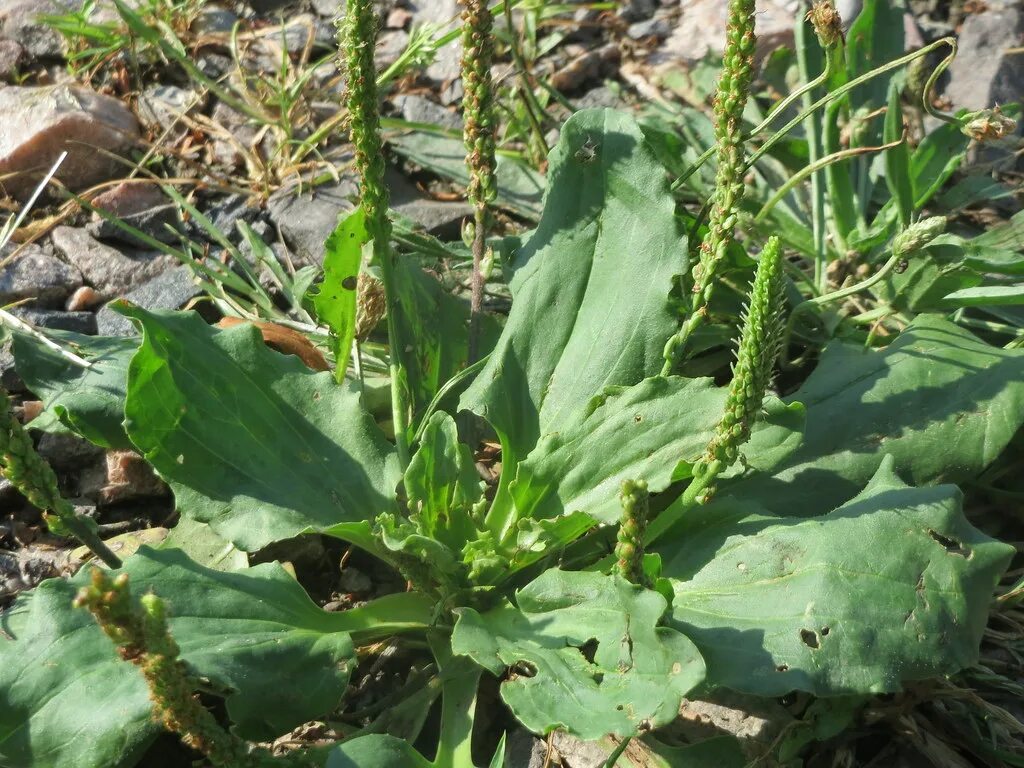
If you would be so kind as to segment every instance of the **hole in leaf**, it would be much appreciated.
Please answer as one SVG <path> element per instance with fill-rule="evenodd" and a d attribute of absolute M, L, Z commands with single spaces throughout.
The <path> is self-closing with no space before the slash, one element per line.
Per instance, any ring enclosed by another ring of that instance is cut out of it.
<path fill-rule="evenodd" d="M 634 417 L 634 422 L 636 423 L 640 423 L 643 419 L 642 415 L 638 413 Z"/>
<path fill-rule="evenodd" d="M 591 639 L 579 647 L 579 651 L 590 664 L 594 664 L 594 661 L 598 647 L 598 641 L 595 639 Z"/>
<path fill-rule="evenodd" d="M 928 533 L 931 538 L 945 548 L 947 554 L 963 557 L 968 557 L 972 552 L 963 546 L 962 543 L 954 539 L 943 535 L 932 529 L 928 529 Z"/>
<path fill-rule="evenodd" d="M 812 649 L 817 649 L 820 647 L 820 643 L 818 634 L 812 630 L 806 629 L 800 629 L 800 635 L 801 641 L 807 646 Z"/>
<path fill-rule="evenodd" d="M 789 666 L 786 664 L 781 664 L 776 667 L 776 671 L 781 672 L 786 672 L 789 670 Z"/>
<path fill-rule="evenodd" d="M 510 672 L 510 678 L 520 677 L 529 678 L 535 677 L 537 673 L 537 667 L 528 661 L 520 661 L 511 667 Z"/>
<path fill-rule="evenodd" d="M 821 637 L 825 637 L 829 635 L 830 631 L 830 627 L 826 626 L 823 626 L 820 631 L 820 635 Z"/>

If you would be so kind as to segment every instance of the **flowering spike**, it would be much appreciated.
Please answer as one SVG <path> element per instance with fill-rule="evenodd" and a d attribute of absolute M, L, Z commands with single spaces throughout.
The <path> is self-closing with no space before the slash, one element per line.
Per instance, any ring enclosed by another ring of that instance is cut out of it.
<path fill-rule="evenodd" d="M 111 567 L 120 567 L 120 561 L 100 539 L 92 521 L 78 516 L 73 507 L 59 492 L 57 477 L 52 469 L 36 450 L 29 435 L 12 413 L 10 400 L 6 393 L 0 388 L 0 471 L 37 509 L 52 512 L 53 516 L 47 516 L 48 527 L 55 533 L 72 535 L 88 547 L 91 552 Z"/>
<path fill-rule="evenodd" d="M 745 161 L 741 126 L 752 80 L 755 44 L 755 0 L 730 0 L 723 66 L 714 103 L 714 122 L 718 167 L 708 224 L 709 232 L 700 247 L 699 263 L 693 269 L 692 312 L 682 327 L 667 343 L 664 351 L 665 363 L 662 373 L 667 376 L 690 335 L 704 322 L 720 267 L 734 238 L 733 233 L 744 192 Z"/>
<path fill-rule="evenodd" d="M 469 362 L 474 362 L 478 354 L 479 326 L 484 284 L 483 265 L 485 254 L 489 204 L 496 198 L 496 146 L 495 135 L 497 124 L 494 107 L 494 91 L 491 72 L 494 55 L 493 18 L 485 0 L 463 0 L 462 61 L 464 136 L 467 154 L 466 159 L 470 180 L 467 195 L 474 208 L 473 246 L 473 265 Z"/>
<path fill-rule="evenodd" d="M 921 249 L 945 231 L 947 220 L 942 216 L 934 216 L 914 223 L 900 233 L 893 239 L 892 248 L 893 255 L 899 257 L 906 257 Z"/>
<path fill-rule="evenodd" d="M 695 478 L 707 478 L 729 467 L 737 460 L 740 447 L 749 439 L 751 428 L 761 410 L 764 397 L 772 378 L 782 336 L 781 316 L 783 275 L 780 240 L 776 237 L 771 237 L 761 255 L 749 300 L 749 306 L 741 334 L 734 371 L 723 415 L 709 444 L 694 470 Z"/>
<path fill-rule="evenodd" d="M 168 730 L 180 735 L 184 743 L 206 755 L 212 765 L 250 768 L 263 764 L 267 755 L 251 749 L 246 743 L 221 727 L 211 713 L 203 707 L 195 692 L 197 687 L 179 656 L 179 647 L 168 630 L 165 604 L 155 594 L 147 594 L 137 602 L 132 599 L 128 575 L 123 573 L 114 578 L 108 573 L 97 568 L 92 571 L 90 585 L 82 588 L 74 600 L 75 606 L 89 609 L 106 635 L 117 645 L 120 657 L 138 666 L 147 683 L 154 706 L 154 717 Z"/>
<path fill-rule="evenodd" d="M 615 571 L 626 580 L 636 584 L 644 584 L 645 580 L 643 571 L 644 541 L 649 509 L 649 496 L 646 482 L 641 480 L 624 480 L 621 487 L 620 497 L 623 513 L 618 532 L 615 553 L 617 560 Z"/>
<path fill-rule="evenodd" d="M 828 50 L 844 40 L 841 17 L 831 0 L 817 0 L 808 12 L 806 18 L 811 22 L 822 48 Z"/>

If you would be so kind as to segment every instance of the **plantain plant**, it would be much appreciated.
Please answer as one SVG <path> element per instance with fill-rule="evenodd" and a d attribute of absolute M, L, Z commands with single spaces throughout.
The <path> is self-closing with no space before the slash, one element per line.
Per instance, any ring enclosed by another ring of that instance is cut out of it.
<path fill-rule="evenodd" d="M 734 0 L 717 113 L 718 162 L 707 228 L 679 205 L 661 134 L 621 111 L 585 109 L 568 119 L 548 160 L 548 185 L 538 225 L 501 252 L 513 303 L 500 334 L 479 336 L 480 363 L 470 364 L 469 312 L 396 250 L 388 219 L 372 62 L 375 24 L 370 0 L 349 0 L 343 24 L 352 130 L 361 180 L 361 204 L 335 231 L 311 306 L 332 335 L 335 370 L 318 372 L 266 346 L 258 329 L 245 323 L 218 330 L 191 312 L 148 311 L 121 301 L 115 308 L 138 326 L 141 341 L 60 336 L 90 363 L 81 367 L 29 336 L 15 335 L 15 353 L 22 375 L 47 405 L 41 428 L 71 430 L 104 447 L 130 447 L 142 453 L 174 492 L 184 546 L 141 547 L 117 569 L 51 580 L 21 597 L 0 621 L 0 765 L 45 768 L 137 765 L 163 727 L 175 731 L 215 765 L 438 766 L 502 765 L 504 738 L 476 716 L 495 688 L 511 717 L 538 736 L 557 731 L 617 745 L 608 765 L 634 760 L 624 748 L 636 739 L 664 765 L 744 765 L 736 744 L 711 754 L 702 743 L 664 749 L 657 730 L 676 720 L 683 699 L 732 691 L 768 698 L 799 691 L 825 699 L 897 692 L 910 682 L 954 674 L 975 662 L 995 589 L 1015 552 L 968 523 L 958 483 L 972 481 L 999 458 L 1024 421 L 1024 352 L 990 345 L 942 313 L 920 313 L 880 349 L 839 337 L 827 345 L 804 380 L 782 398 L 772 390 L 788 312 L 804 302 L 786 231 L 744 249 L 734 238 L 753 154 L 739 120 L 751 81 L 752 3 Z M 407 588 L 337 613 L 318 608 L 293 574 L 277 562 L 247 563 L 271 544 L 313 535 L 344 541 L 400 574 Z M 358 317 L 357 276 L 369 268 L 381 276 L 387 310 L 392 440 L 366 407 L 370 392 L 347 366 Z M 747 309 L 728 331 L 737 348 L 731 373 L 718 379 L 692 373 L 707 345 L 696 332 L 722 295 L 741 295 Z M 482 483 L 460 413 L 484 423 L 502 451 L 497 482 Z M 266 744 L 310 720 L 331 723 L 331 742 L 282 754 Z M 937 238 L 937 225 L 912 219 L 890 257 L 912 259 Z M 402 673 L 395 689 L 358 713 L 352 704 L 392 658 Z M 477 181 L 477 236 L 481 236 L 491 192 Z M 484 52 L 485 26 L 465 34 Z M 487 24 L 485 13 L 467 12 L 466 24 Z"/>

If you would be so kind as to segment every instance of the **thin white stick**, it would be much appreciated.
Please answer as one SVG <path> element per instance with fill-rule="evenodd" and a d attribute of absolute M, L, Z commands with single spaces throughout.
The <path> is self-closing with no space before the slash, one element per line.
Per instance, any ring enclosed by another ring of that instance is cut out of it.
<path fill-rule="evenodd" d="M 76 365 L 85 368 L 91 368 L 93 364 L 77 355 L 65 349 L 47 337 L 32 326 L 5 310 L 0 309 L 0 324 L 6 325 L 31 336 L 42 344 Z"/>

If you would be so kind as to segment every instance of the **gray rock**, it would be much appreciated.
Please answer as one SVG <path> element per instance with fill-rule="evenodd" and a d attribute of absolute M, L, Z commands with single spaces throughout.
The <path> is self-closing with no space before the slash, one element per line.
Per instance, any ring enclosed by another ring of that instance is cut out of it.
<path fill-rule="evenodd" d="M 166 271 L 129 292 L 124 298 L 145 309 L 180 309 L 192 299 L 201 294 L 202 290 L 196 283 L 188 266 L 183 265 Z M 137 334 L 134 325 L 127 319 L 105 306 L 97 313 L 98 332 L 101 336 L 128 336 Z"/>
<path fill-rule="evenodd" d="M 653 17 L 648 19 L 631 24 L 627 29 L 627 35 L 634 40 L 645 40 L 651 38 L 662 40 L 666 38 L 671 34 L 672 28 L 668 19 L 663 17 Z"/>
<path fill-rule="evenodd" d="M 37 450 L 56 470 L 63 471 L 78 469 L 91 462 L 103 456 L 104 450 L 73 434 L 42 433 L 37 444 Z"/>
<path fill-rule="evenodd" d="M 539 739 L 524 729 L 517 729 L 508 737 L 506 744 L 504 765 L 508 768 L 543 768 L 546 762 L 547 746 L 543 740 Z"/>
<path fill-rule="evenodd" d="M 351 201 L 359 194 L 356 182 L 350 178 L 343 178 L 340 184 L 318 187 L 310 191 L 305 189 L 300 193 L 293 187 L 281 189 L 268 200 L 268 210 L 271 220 L 280 230 L 286 243 L 297 257 L 296 266 L 321 263 L 325 254 L 324 243 L 336 226 L 340 215 L 350 212 L 355 207 Z"/>
<path fill-rule="evenodd" d="M 94 335 L 98 332 L 95 313 L 84 311 L 49 310 L 18 307 L 12 310 L 13 314 L 35 327 L 65 330 L 87 335 Z"/>
<path fill-rule="evenodd" d="M 1019 3 L 1014 7 L 993 7 L 967 17 L 963 23 L 959 40 L 959 54 L 949 68 L 950 80 L 945 93 L 956 108 L 979 109 L 1024 100 L 1024 56 L 1004 53 L 1007 48 L 1019 47 L 1024 28 L 1024 8 Z"/>
<path fill-rule="evenodd" d="M 0 0 L 0 36 L 14 41 L 21 45 L 27 54 L 34 58 L 59 58 L 63 56 L 65 49 L 64 41 L 60 34 L 40 20 L 41 16 L 49 14 L 62 14 L 82 5 L 80 0 L 23 0 Z"/>
<path fill-rule="evenodd" d="M 413 18 L 412 24 L 417 25 L 425 23 L 442 24 L 457 22 L 460 12 L 458 0 L 413 0 L 407 4 Z M 426 78 L 438 83 L 445 83 L 460 77 L 461 65 L 461 44 L 457 38 L 455 41 L 437 51 L 436 59 L 425 71 Z"/>
<path fill-rule="evenodd" d="M 388 169 L 386 180 L 391 196 L 391 209 L 410 220 L 424 230 L 443 239 L 458 239 L 462 221 L 465 217 L 473 215 L 473 207 L 467 203 L 432 200 L 426 196 L 413 184 L 409 180 L 394 169 Z"/>
<path fill-rule="evenodd" d="M 618 90 L 606 85 L 602 85 L 588 91 L 574 102 L 577 109 L 604 108 L 619 109 L 623 108 L 627 104 L 620 94 Z"/>
<path fill-rule="evenodd" d="M 296 0 L 248 0 L 248 4 L 258 13 L 270 13 L 281 10 L 293 4 Z"/>
<path fill-rule="evenodd" d="M 8 82 L 14 78 L 25 55 L 24 48 L 16 41 L 4 38 L 0 38 L 0 81 Z"/>
<path fill-rule="evenodd" d="M 652 64 L 687 64 L 701 60 L 709 53 L 722 53 L 728 6 L 723 0 L 688 0 L 681 4 L 679 18 L 672 33 L 651 59 Z M 759 57 L 765 55 L 780 45 L 792 43 L 793 30 L 800 6 L 799 0 L 756 0 L 757 48 Z"/>
<path fill-rule="evenodd" d="M 169 129 L 175 134 L 181 135 L 188 128 L 180 123 L 181 118 L 191 109 L 201 105 L 201 101 L 195 91 L 168 85 L 155 84 L 146 87 L 139 98 L 138 113 L 140 119 L 146 127 L 163 132 Z"/>
<path fill-rule="evenodd" d="M 67 296 L 76 288 L 82 285 L 81 274 L 71 266 L 47 254 L 38 245 L 29 245 L 21 248 L 19 255 L 0 269 L 0 305 L 27 299 L 35 299 L 34 304 L 41 307 L 59 307 Z M 5 258 L 16 251 L 14 245 L 8 245 L 0 254 L 0 258 Z"/>
<path fill-rule="evenodd" d="M 16 370 L 15 362 L 8 342 L 0 351 L 0 384 L 8 393 L 21 393 L 26 392 L 27 388 L 23 380 Z"/>
<path fill-rule="evenodd" d="M 124 182 L 107 190 L 92 199 L 93 208 L 100 209 L 147 235 L 163 242 L 173 242 L 181 229 L 177 208 L 160 189 L 152 185 Z M 114 240 L 140 248 L 150 248 L 150 244 L 95 213 L 86 229 L 96 238 Z"/>
<path fill-rule="evenodd" d="M 462 121 L 460 116 L 456 113 L 423 96 L 412 94 L 396 96 L 393 100 L 395 106 L 399 109 L 403 119 L 411 122 L 428 124 L 456 130 L 462 130 Z"/>
<path fill-rule="evenodd" d="M 652 17 L 657 7 L 654 0 L 623 0 L 619 4 L 617 14 L 626 21 L 633 22 L 643 21 Z"/>
<path fill-rule="evenodd" d="M 312 6 L 314 11 L 323 17 L 334 18 L 341 15 L 345 9 L 345 0 L 312 0 Z"/>
<path fill-rule="evenodd" d="M 61 226 L 54 230 L 51 237 L 55 249 L 69 263 L 80 271 L 85 281 L 108 299 L 123 295 L 136 286 L 158 275 L 178 263 L 173 257 L 157 252 L 124 252 L 95 240 L 85 229 Z"/>
<path fill-rule="evenodd" d="M 360 570 L 347 565 L 342 572 L 339 581 L 339 588 L 347 593 L 364 594 L 370 592 L 373 586 L 370 578 Z"/>
<path fill-rule="evenodd" d="M 5 117 L 0 123 L 0 175 L 11 173 L 18 174 L 2 182 L 6 191 L 21 200 L 31 194 L 37 182 L 64 150 L 68 155 L 56 176 L 71 190 L 80 190 L 114 177 L 124 170 L 123 166 L 99 150 L 125 156 L 139 138 L 139 127 L 135 117 L 120 100 L 99 94 L 86 88 L 66 85 L 33 87 L 8 86 L 0 89 L 0 113 Z"/>
<path fill-rule="evenodd" d="M 202 9 L 192 26 L 192 31 L 198 34 L 217 34 L 230 32 L 239 18 L 234 12 L 218 5 L 210 5 Z"/>

